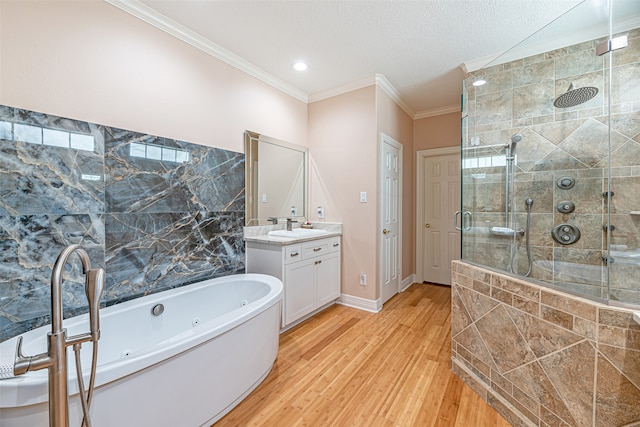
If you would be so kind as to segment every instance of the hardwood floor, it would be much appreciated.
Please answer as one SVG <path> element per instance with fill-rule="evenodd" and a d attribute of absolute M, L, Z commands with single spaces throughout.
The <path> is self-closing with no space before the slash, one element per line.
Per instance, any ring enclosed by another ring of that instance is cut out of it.
<path fill-rule="evenodd" d="M 412 426 L 501 427 L 510 425 L 457 377 L 450 370 L 450 288 L 436 285 L 414 284 L 406 291 L 392 298 L 380 313 L 375 314 L 339 305 L 335 305 L 281 335 L 279 353 L 273 369 L 261 385 L 214 426 Z"/>

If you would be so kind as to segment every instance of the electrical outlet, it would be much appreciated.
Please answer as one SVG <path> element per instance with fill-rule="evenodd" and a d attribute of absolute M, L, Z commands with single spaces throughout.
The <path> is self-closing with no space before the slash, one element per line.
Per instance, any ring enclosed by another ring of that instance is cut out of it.
<path fill-rule="evenodd" d="M 323 219 L 324 217 L 324 209 L 320 206 L 318 206 L 317 211 L 318 217 L 319 219 Z"/>
<path fill-rule="evenodd" d="M 361 272 L 360 275 L 360 285 L 365 286 L 367 283 L 367 277 L 365 273 Z"/>

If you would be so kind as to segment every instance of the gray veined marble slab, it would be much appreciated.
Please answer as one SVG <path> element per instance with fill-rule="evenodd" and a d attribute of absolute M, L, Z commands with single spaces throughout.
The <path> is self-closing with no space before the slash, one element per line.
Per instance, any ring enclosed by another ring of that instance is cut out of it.
<path fill-rule="evenodd" d="M 0 340 L 9 339 L 11 330 L 4 330 L 3 323 L 13 323 L 29 329 L 47 323 L 50 309 L 50 281 L 53 264 L 60 251 L 69 244 L 81 244 L 88 252 L 94 267 L 104 267 L 104 231 L 103 214 L 70 214 L 68 215 L 24 215 L 20 216 L 0 215 Z M 63 290 L 62 294 L 66 317 L 84 312 L 86 297 L 84 293 L 84 278 L 80 264 L 72 259 L 65 269 Z"/>
<path fill-rule="evenodd" d="M 106 152 L 105 163 L 107 172 L 106 189 L 107 212 L 145 212 L 244 211 L 244 155 L 240 153 L 112 128 L 105 128 L 105 138 Z"/>
<path fill-rule="evenodd" d="M 103 180 L 104 172 L 102 157 L 93 153 L 79 152 L 69 149 L 20 143 L 10 143 L 0 139 L 0 187 L 2 194 L 0 201 L 0 214 L 16 215 L 49 213 L 54 214 L 91 212 L 104 213 L 104 197 Z"/>
<path fill-rule="evenodd" d="M 107 215 L 106 224 L 106 265 L 108 273 L 105 288 L 105 298 L 112 303 L 118 301 L 122 295 L 141 295 L 160 291 L 218 276 L 244 272 L 244 243 L 242 238 L 243 212 L 222 212 L 216 213 L 200 212 L 186 213 L 120 213 Z"/>

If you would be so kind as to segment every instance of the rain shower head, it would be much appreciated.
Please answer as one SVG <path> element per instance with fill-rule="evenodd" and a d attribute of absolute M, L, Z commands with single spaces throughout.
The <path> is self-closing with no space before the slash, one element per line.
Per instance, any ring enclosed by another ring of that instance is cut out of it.
<path fill-rule="evenodd" d="M 597 95 L 598 91 L 598 88 L 590 86 L 578 88 L 574 88 L 574 84 L 572 82 L 567 90 L 568 91 L 558 97 L 554 102 L 554 106 L 558 108 L 567 108 L 579 105 L 588 101 Z"/>

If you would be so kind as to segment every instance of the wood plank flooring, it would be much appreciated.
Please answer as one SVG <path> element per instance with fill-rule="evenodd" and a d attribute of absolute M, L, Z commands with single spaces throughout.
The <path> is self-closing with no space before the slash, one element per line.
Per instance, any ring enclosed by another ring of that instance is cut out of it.
<path fill-rule="evenodd" d="M 237 426 L 401 426 L 504 427 L 510 425 L 464 383 L 450 371 L 450 288 L 436 285 L 414 284 L 406 291 L 392 298 L 379 313 L 375 314 L 339 305 L 333 306 L 281 335 L 279 353 L 273 369 L 261 385 L 233 410 L 216 423 L 214 427 Z"/>

